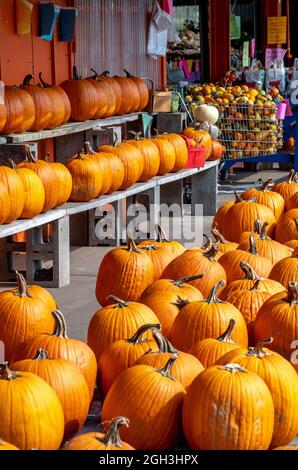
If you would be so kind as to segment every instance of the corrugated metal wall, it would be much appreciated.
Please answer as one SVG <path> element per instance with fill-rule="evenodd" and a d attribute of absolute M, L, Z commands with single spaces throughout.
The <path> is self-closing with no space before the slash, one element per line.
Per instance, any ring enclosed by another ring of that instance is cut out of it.
<path fill-rule="evenodd" d="M 159 86 L 161 70 L 160 60 L 155 60 L 149 57 L 146 52 L 147 48 L 148 29 L 150 20 L 150 16 L 154 0 L 74 0 L 79 12 L 78 21 L 76 62 L 82 75 L 90 75 L 90 69 L 94 68 L 100 73 L 106 70 L 110 71 L 112 75 L 122 75 L 123 68 L 139 76 L 152 78 Z"/>

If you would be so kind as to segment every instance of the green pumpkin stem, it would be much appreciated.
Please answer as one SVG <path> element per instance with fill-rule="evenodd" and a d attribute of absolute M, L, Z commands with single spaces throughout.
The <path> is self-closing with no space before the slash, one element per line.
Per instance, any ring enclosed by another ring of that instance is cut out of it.
<path fill-rule="evenodd" d="M 116 447 L 121 448 L 123 447 L 123 443 L 120 437 L 120 435 L 119 430 L 121 426 L 126 426 L 128 429 L 129 425 L 129 421 L 127 418 L 123 417 L 117 417 L 110 421 L 110 423 L 106 433 L 105 433 L 104 437 L 96 437 L 96 439 L 102 443 L 107 447 Z"/>
<path fill-rule="evenodd" d="M 57 309 L 56 309 L 52 311 L 52 315 L 54 316 L 56 322 L 55 329 L 55 330 L 52 336 L 54 336 L 62 338 L 68 338 L 67 333 L 67 326 L 66 321 L 62 313 L 62 312 Z"/>
<path fill-rule="evenodd" d="M 128 307 L 129 304 L 130 303 L 123 300 L 118 297 L 113 295 L 109 295 L 107 298 L 107 300 L 111 300 L 115 302 L 115 308 L 121 308 Z"/>
<path fill-rule="evenodd" d="M 17 285 L 17 289 L 14 294 L 20 297 L 29 297 L 31 298 L 32 296 L 28 289 L 28 287 L 25 279 L 23 275 L 17 271 L 15 272 L 16 276 Z"/>
<path fill-rule="evenodd" d="M 148 325 L 144 325 L 138 329 L 136 333 L 130 338 L 126 340 L 127 342 L 132 343 L 135 345 L 140 343 L 141 342 L 147 342 L 151 340 L 148 338 L 142 338 L 142 335 L 146 333 L 147 331 L 155 329 L 160 329 L 160 325 L 158 324 L 146 324 Z"/>
<path fill-rule="evenodd" d="M 268 354 L 262 349 L 265 347 L 273 343 L 273 339 L 271 336 L 270 338 L 259 341 L 255 347 L 249 348 L 249 350 L 247 354 L 249 356 L 255 356 L 259 358 L 262 358 L 267 356 Z"/>
<path fill-rule="evenodd" d="M 174 281 L 176 280 L 171 281 L 171 284 L 179 288 L 181 288 L 183 284 L 185 284 L 201 279 L 206 275 L 204 274 L 206 273 L 195 276 L 188 277 L 182 278 L 181 279 Z"/>
<path fill-rule="evenodd" d="M 227 330 L 219 337 L 217 339 L 218 341 L 227 343 L 231 343 L 233 344 L 234 342 L 231 337 L 232 334 L 234 330 L 236 323 L 234 319 L 231 319 L 228 326 Z"/>
<path fill-rule="evenodd" d="M 240 264 L 240 268 L 241 268 L 245 275 L 245 278 L 242 280 L 250 280 L 261 281 L 261 279 L 256 272 L 248 263 L 242 262 Z"/>
<path fill-rule="evenodd" d="M 45 349 L 41 348 L 39 348 L 34 358 L 32 359 L 35 360 L 44 360 L 48 359 L 48 353 Z"/>
<path fill-rule="evenodd" d="M 296 282 L 290 282 L 288 288 L 288 299 L 291 306 L 294 306 L 298 304 L 298 283 Z"/>
<path fill-rule="evenodd" d="M 166 337 L 162 334 L 161 330 L 155 329 L 153 331 L 153 335 L 154 339 L 157 344 L 158 348 L 158 353 L 166 353 L 177 354 L 178 350 L 174 348 L 172 344 L 170 342 L 167 337 Z"/>
<path fill-rule="evenodd" d="M 222 303 L 222 302 L 217 296 L 217 294 L 218 290 L 226 285 L 226 281 L 222 280 L 212 288 L 206 301 L 206 302 L 210 304 L 217 303 Z"/>
<path fill-rule="evenodd" d="M 0 364 L 0 380 L 4 380 L 9 381 L 13 380 L 21 376 L 16 372 L 11 370 L 10 370 L 8 366 L 8 362 L 4 362 Z"/>
<path fill-rule="evenodd" d="M 172 355 L 172 356 L 167 362 L 164 368 L 157 371 L 163 376 L 175 381 L 175 380 L 172 376 L 172 370 L 173 366 L 179 355 L 179 352 L 177 352 Z"/>

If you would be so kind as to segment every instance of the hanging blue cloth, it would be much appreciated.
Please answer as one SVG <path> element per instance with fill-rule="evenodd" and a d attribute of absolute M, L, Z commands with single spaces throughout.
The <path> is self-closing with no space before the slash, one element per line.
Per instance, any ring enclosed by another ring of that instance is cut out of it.
<path fill-rule="evenodd" d="M 75 28 L 76 20 L 78 15 L 78 11 L 76 8 L 66 7 L 61 7 L 60 12 L 60 40 L 63 41 L 68 42 L 72 42 L 74 41 L 75 33 Z"/>
<path fill-rule="evenodd" d="M 40 37 L 46 40 L 52 41 L 53 37 L 53 34 L 57 18 L 60 12 L 60 8 L 52 3 L 40 3 L 39 6 L 40 28 Z"/>

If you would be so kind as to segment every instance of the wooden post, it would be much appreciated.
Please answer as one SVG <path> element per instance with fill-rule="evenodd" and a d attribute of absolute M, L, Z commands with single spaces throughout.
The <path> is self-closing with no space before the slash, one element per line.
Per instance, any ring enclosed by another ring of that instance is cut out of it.
<path fill-rule="evenodd" d="M 210 71 L 211 79 L 213 82 L 223 78 L 230 67 L 230 51 L 231 47 L 230 34 L 230 0 L 210 0 L 209 5 L 210 46 Z"/>

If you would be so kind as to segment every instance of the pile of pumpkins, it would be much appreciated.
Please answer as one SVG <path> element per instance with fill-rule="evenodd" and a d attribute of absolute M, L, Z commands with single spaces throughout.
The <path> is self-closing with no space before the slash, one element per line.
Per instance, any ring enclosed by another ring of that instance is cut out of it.
<path fill-rule="evenodd" d="M 3 440 L 0 449 L 12 446 L 22 449 L 58 449 L 64 441 L 64 450 L 160 450 L 173 449 L 185 441 L 192 450 L 237 450 L 298 449 L 289 445 L 298 433 L 298 360 L 297 355 L 298 319 L 298 184 L 292 171 L 289 180 L 270 189 L 267 183 L 261 188 L 246 191 L 243 195 L 219 208 L 214 220 L 211 236 L 204 246 L 187 249 L 179 242 L 168 240 L 159 226 L 156 240 L 146 240 L 137 244 L 130 238 L 126 246 L 113 249 L 106 254 L 99 267 L 95 296 L 102 307 L 94 314 L 89 323 L 87 343 L 67 337 L 66 323 L 54 300 L 46 290 L 36 286 L 28 287 L 23 277 L 17 273 L 17 288 L 0 293 L 0 339 L 5 345 L 7 363 L 0 365 L 0 435 Z M 109 424 L 104 433 L 89 433 L 73 437 L 85 420 L 93 393 L 95 382 L 102 402 L 101 421 Z"/>
<path fill-rule="evenodd" d="M 137 182 L 147 181 L 156 176 L 179 171 L 184 168 L 188 160 L 188 150 L 185 140 L 178 134 L 157 135 L 154 139 L 141 139 L 139 134 L 135 134 L 134 140 L 128 140 L 122 143 L 111 145 L 105 145 L 98 148 L 96 152 L 91 148 L 90 143 L 86 142 L 82 151 L 74 155 L 65 165 L 57 162 L 53 163 L 46 160 L 37 160 L 30 151 L 30 147 L 26 145 L 25 160 L 17 165 L 10 161 L 11 168 L 6 166 L 0 166 L 0 224 L 7 224 L 17 219 L 32 218 L 41 213 L 60 206 L 68 201 L 81 202 L 86 202 L 105 194 L 110 194 L 116 191 L 127 189 Z"/>
<path fill-rule="evenodd" d="M 5 86 L 5 104 L 0 106 L 0 134 L 22 133 L 28 131 L 38 131 L 56 128 L 69 121 L 85 121 L 91 119 L 98 119 L 135 112 L 140 112 L 146 108 L 149 102 L 149 91 L 145 81 L 126 72 L 126 77 L 110 77 L 107 72 L 99 76 L 96 72 L 92 77 L 83 79 L 79 76 L 76 66 L 73 67 L 73 79 L 64 81 L 60 86 L 47 84 L 39 73 L 39 81 L 37 85 L 32 84 L 33 76 L 28 74 L 20 86 Z"/>

